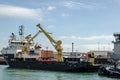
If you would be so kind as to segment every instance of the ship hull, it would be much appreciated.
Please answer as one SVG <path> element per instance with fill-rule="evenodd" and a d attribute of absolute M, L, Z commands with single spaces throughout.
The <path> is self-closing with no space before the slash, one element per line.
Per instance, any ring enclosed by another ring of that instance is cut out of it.
<path fill-rule="evenodd" d="M 8 64 L 10 68 L 16 68 L 29 69 L 44 70 L 60 71 L 64 71 L 75 72 L 93 72 L 98 71 L 99 67 L 100 66 L 94 66 L 88 62 L 78 62 L 80 63 L 72 62 L 56 62 L 52 61 L 54 62 L 41 61 L 37 60 L 33 58 L 34 59 L 24 58 L 26 59 L 20 58 L 14 58 L 14 55 L 10 54 L 4 54 L 5 59 L 7 64 Z"/>

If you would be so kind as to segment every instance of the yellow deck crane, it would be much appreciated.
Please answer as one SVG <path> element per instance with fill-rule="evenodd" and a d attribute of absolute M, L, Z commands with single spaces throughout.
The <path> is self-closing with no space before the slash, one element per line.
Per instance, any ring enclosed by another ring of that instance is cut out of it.
<path fill-rule="evenodd" d="M 93 65 L 95 62 L 95 53 L 93 51 L 89 51 L 91 52 L 88 52 L 88 61 L 92 63 Z"/>
<path fill-rule="evenodd" d="M 37 24 L 37 26 L 40 30 L 40 32 L 43 32 L 46 37 L 47 37 L 54 47 L 58 53 L 57 57 L 57 61 L 60 62 L 64 61 L 63 60 L 62 51 L 63 50 L 61 46 L 62 42 L 61 40 L 55 40 L 50 36 L 48 32 L 47 32 L 42 28 L 40 24 Z"/>
<path fill-rule="evenodd" d="M 22 51 L 24 54 L 28 54 L 29 49 L 30 45 L 30 42 L 34 40 L 33 39 L 37 37 L 40 32 L 39 30 L 34 36 L 27 40 L 27 43 L 23 46 Z"/>

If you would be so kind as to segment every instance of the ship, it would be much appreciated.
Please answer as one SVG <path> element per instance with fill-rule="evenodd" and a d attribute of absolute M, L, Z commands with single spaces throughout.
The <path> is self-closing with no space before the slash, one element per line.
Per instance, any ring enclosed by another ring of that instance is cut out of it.
<path fill-rule="evenodd" d="M 93 65 L 91 62 L 87 61 L 81 61 L 81 58 L 73 57 L 69 57 L 65 58 L 62 54 L 63 50 L 61 46 L 62 42 L 61 40 L 55 40 L 46 30 L 42 28 L 40 24 L 35 25 L 39 28 L 39 31 L 33 36 L 29 35 L 25 37 L 24 36 L 24 27 L 23 25 L 19 26 L 19 35 L 18 39 L 14 33 L 13 32 L 10 36 L 10 39 L 8 41 L 8 47 L 2 49 L 1 52 L 2 53 L 6 63 L 9 65 L 9 68 L 13 68 L 28 69 L 45 70 L 56 71 L 60 71 L 77 72 L 94 72 L 98 71 L 98 70 L 100 66 L 98 65 Z M 48 57 L 46 58 L 41 56 L 41 55 L 43 51 L 41 49 L 41 45 L 37 44 L 34 43 L 34 39 L 40 34 L 38 33 L 43 33 L 49 40 L 52 44 L 57 52 L 57 58 L 52 57 Z"/>
<path fill-rule="evenodd" d="M 115 41 L 111 41 L 114 43 L 114 50 L 113 48 L 114 52 L 112 56 L 111 54 L 112 62 L 111 60 L 111 65 L 104 66 L 104 65 L 100 67 L 98 71 L 98 75 L 103 76 L 114 78 L 119 78 L 120 80 L 120 33 L 115 33 L 113 34 L 115 38 Z"/>

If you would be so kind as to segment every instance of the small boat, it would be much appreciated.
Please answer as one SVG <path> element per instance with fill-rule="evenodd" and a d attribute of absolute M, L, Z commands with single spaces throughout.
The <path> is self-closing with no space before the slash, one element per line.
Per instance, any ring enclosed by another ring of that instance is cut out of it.
<path fill-rule="evenodd" d="M 3 56 L 2 55 L 1 53 L 0 55 L 0 65 L 7 65 Z"/>
<path fill-rule="evenodd" d="M 105 76 L 115 78 L 120 78 L 120 68 L 116 67 L 116 68 L 112 66 L 108 67 L 104 66 L 101 66 L 98 71 L 98 75 L 103 76 Z"/>

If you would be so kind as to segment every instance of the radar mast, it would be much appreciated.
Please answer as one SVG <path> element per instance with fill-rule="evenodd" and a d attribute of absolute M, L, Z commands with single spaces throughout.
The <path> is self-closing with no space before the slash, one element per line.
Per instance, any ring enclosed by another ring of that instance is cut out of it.
<path fill-rule="evenodd" d="M 23 40 L 24 38 L 24 26 L 22 24 L 20 27 L 19 25 L 19 30 L 20 40 Z"/>

